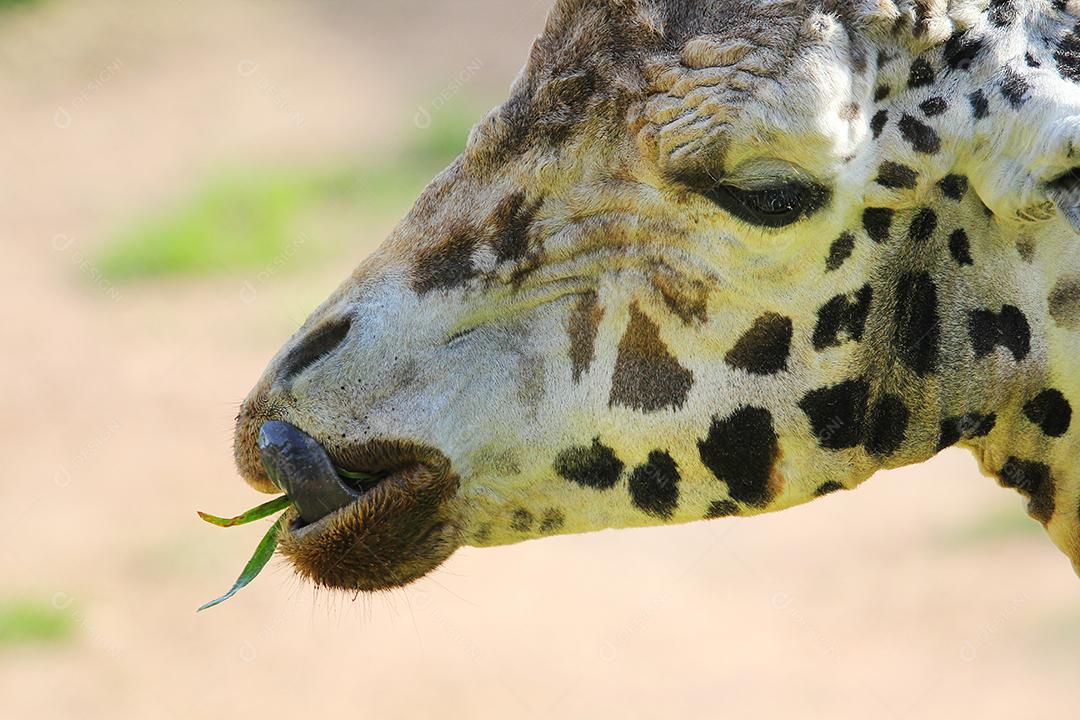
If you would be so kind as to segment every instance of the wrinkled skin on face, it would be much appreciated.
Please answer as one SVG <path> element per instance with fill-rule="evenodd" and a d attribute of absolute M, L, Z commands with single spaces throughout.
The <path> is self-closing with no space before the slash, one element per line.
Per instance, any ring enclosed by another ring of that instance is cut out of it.
<path fill-rule="evenodd" d="M 370 590 L 402 585 L 431 570 L 462 545 L 497 545 L 550 535 L 775 511 L 858 485 L 877 470 L 918 462 L 957 442 L 973 450 L 986 471 L 1027 497 L 1030 511 L 1073 562 L 1080 562 L 1080 495 L 1070 403 L 1080 395 L 1074 360 L 1080 348 L 1079 182 L 1080 36 L 1073 2 L 712 2 L 559 0 L 507 102 L 478 123 L 462 156 L 430 185 L 391 236 L 310 318 L 273 361 L 241 409 L 236 436 L 237 466 L 252 486 L 273 491 L 254 442 L 262 422 L 282 419 L 315 438 L 339 468 L 381 473 L 382 483 L 316 523 L 291 523 L 281 547 L 302 574 L 325 586 Z"/>

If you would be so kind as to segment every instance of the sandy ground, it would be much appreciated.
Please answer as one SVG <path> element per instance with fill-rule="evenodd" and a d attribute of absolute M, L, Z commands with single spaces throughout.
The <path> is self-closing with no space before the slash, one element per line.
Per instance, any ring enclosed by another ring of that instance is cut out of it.
<path fill-rule="evenodd" d="M 484 98 L 509 83 L 541 23 L 545 2 L 383 3 L 56 1 L 0 19 L 1 175 L 0 352 L 0 442 L 4 471 L 0 486 L 0 598 L 36 598 L 76 624 L 72 640 L 40 646 L 0 647 L 0 716 L 7 718 L 252 716 L 469 717 L 1033 717 L 1075 708 L 1080 670 L 1080 587 L 1067 562 L 1039 532 L 975 533 L 996 518 L 1022 515 L 1022 501 L 978 474 L 970 457 L 953 450 L 924 466 L 881 475 L 859 490 L 774 516 L 553 539 L 500 549 L 461 551 L 440 571 L 404 591 L 372 598 L 315 595 L 278 563 L 233 602 L 196 617 L 193 607 L 224 589 L 254 545 L 259 529 L 218 532 L 194 519 L 195 507 L 225 512 L 250 505 L 253 497 L 230 467 L 230 427 L 237 404 L 277 346 L 379 238 L 368 232 L 340 263 L 303 272 L 115 287 L 97 279 L 90 252 L 125 219 L 183 193 L 222 165 L 287 162 L 363 151 L 416 131 L 414 116 L 471 64 L 470 91 Z"/>

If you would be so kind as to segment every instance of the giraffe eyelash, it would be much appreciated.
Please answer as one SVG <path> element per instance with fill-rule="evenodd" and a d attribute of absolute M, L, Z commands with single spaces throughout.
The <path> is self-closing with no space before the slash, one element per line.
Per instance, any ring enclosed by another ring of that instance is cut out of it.
<path fill-rule="evenodd" d="M 699 192 L 717 205 L 737 218 L 757 226 L 771 228 L 785 227 L 813 214 L 826 204 L 830 196 L 829 190 L 820 185 L 795 181 L 788 181 L 777 185 L 753 189 L 746 189 L 734 185 L 721 183 Z"/>

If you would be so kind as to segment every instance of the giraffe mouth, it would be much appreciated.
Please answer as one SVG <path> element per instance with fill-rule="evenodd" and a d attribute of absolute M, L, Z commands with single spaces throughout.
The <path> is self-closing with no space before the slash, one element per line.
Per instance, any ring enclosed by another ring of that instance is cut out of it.
<path fill-rule="evenodd" d="M 404 440 L 378 440 L 335 451 L 334 459 L 316 440 L 293 425 L 275 420 L 262 424 L 258 441 L 260 456 L 270 478 L 293 501 L 280 536 L 279 548 L 301 574 L 320 586 L 351 590 L 370 591 L 402 586 L 419 578 L 443 562 L 459 545 L 449 502 L 458 487 L 458 477 L 451 472 L 450 462 L 439 450 Z"/>

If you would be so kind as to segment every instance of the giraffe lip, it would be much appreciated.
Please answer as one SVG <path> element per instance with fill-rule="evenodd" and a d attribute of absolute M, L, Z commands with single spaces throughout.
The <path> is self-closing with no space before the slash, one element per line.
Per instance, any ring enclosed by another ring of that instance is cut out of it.
<path fill-rule="evenodd" d="M 433 448 L 401 440 L 381 440 L 336 450 L 334 459 L 340 468 L 363 467 L 382 478 L 364 493 L 349 487 L 349 502 L 310 522 L 302 514 L 299 506 L 288 511 L 279 541 L 279 549 L 299 573 L 319 586 L 362 591 L 375 591 L 405 585 L 437 567 L 460 545 L 455 505 L 450 502 L 460 483 L 445 455 Z"/>

